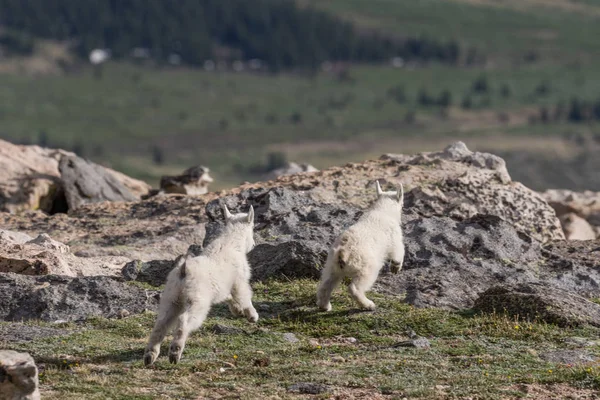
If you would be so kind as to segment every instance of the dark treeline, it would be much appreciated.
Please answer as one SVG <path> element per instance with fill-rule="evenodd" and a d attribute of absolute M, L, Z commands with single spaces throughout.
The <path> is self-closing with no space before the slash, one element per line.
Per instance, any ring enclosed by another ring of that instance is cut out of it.
<path fill-rule="evenodd" d="M 256 58 L 264 61 L 274 70 L 296 67 L 314 68 L 324 61 L 345 61 L 378 62 L 397 56 L 410 60 L 427 61 L 434 60 L 447 63 L 456 63 L 459 58 L 459 45 L 455 42 L 442 43 L 434 40 L 421 38 L 397 39 L 382 34 L 360 32 L 351 24 L 327 13 L 309 8 L 303 8 L 288 0 L 26 0 L 0 0 L 0 23 L 15 30 L 40 37 L 58 39 L 76 39 L 78 53 L 83 56 L 95 48 L 109 48 L 117 59 L 129 55 L 133 48 L 140 47 L 150 49 L 153 58 L 164 60 L 172 53 L 178 54 L 185 63 L 197 65 L 222 53 L 222 48 L 233 49 L 239 57 L 246 60 Z"/>

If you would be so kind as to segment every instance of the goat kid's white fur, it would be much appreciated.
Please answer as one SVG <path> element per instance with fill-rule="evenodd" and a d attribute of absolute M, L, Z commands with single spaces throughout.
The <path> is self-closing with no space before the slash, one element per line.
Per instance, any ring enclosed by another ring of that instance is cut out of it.
<path fill-rule="evenodd" d="M 339 236 L 335 241 L 329 252 L 325 266 L 322 273 L 317 295 L 317 304 L 320 309 L 327 311 L 331 310 L 330 298 L 332 293 L 345 277 L 350 277 L 349 291 L 354 300 L 364 309 L 372 310 L 376 308 L 374 302 L 368 299 L 365 294 L 374 284 L 387 258 L 391 261 L 391 269 L 393 273 L 398 273 L 403 265 L 405 250 L 401 225 L 401 219 L 404 197 L 404 191 L 401 183 L 398 191 L 382 191 L 380 184 L 376 180 L 377 194 L 377 199 L 371 207 L 362 215 L 358 221 Z"/>
<path fill-rule="evenodd" d="M 152 365 L 159 355 L 161 343 L 170 329 L 175 326 L 173 337 L 169 352 L 170 363 L 177 363 L 180 359 L 189 334 L 200 327 L 207 316 L 212 305 L 227 301 L 231 312 L 237 316 L 244 316 L 251 322 L 257 322 L 259 317 L 252 303 L 252 290 L 250 284 L 250 268 L 246 254 L 254 247 L 253 230 L 254 211 L 251 205 L 249 212 L 232 215 L 223 203 L 222 208 L 225 219 L 225 227 L 222 233 L 206 247 L 202 255 L 193 258 L 188 254 L 182 256 L 168 276 L 166 285 L 160 300 L 158 316 L 145 351 L 144 358 L 145 365 Z"/>

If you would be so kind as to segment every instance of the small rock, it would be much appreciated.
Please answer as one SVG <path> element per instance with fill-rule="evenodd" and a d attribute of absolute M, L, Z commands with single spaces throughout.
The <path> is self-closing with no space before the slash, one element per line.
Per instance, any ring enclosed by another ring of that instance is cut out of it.
<path fill-rule="evenodd" d="M 421 337 L 415 339 L 411 339 L 401 342 L 397 343 L 394 347 L 410 347 L 421 348 L 421 349 L 430 347 L 430 343 L 428 339 Z"/>
<path fill-rule="evenodd" d="M 288 392 L 294 392 L 302 394 L 309 394 L 316 395 L 328 392 L 331 388 L 327 385 L 307 382 L 301 382 L 292 385 L 288 387 Z"/>
<path fill-rule="evenodd" d="M 29 354 L 8 350 L 0 350 L 0 389 L 1 399 L 12 400 L 40 400 L 38 376 L 38 370 L 33 359 Z"/>
<path fill-rule="evenodd" d="M 270 360 L 268 357 L 264 357 L 264 358 L 255 359 L 252 364 L 256 367 L 266 367 L 270 365 Z"/>
<path fill-rule="evenodd" d="M 600 344 L 600 342 L 587 339 L 588 338 L 578 337 L 570 337 L 564 339 L 564 342 L 578 347 L 591 347 L 596 346 Z"/>
<path fill-rule="evenodd" d="M 544 360 L 555 363 L 570 364 L 570 365 L 585 364 L 595 362 L 598 358 L 586 352 L 579 351 L 575 350 L 558 350 L 544 353 L 539 356 Z"/>
<path fill-rule="evenodd" d="M 357 343 L 357 339 L 353 337 L 347 337 L 349 338 L 345 338 L 345 342 L 352 344 L 353 344 Z"/>
<path fill-rule="evenodd" d="M 258 305 L 259 310 L 267 312 L 271 310 L 271 307 L 269 305 L 265 304 L 262 304 Z"/>
<path fill-rule="evenodd" d="M 122 319 L 127 317 L 131 314 L 128 310 L 124 309 L 121 309 L 118 314 L 118 317 Z"/>
<path fill-rule="evenodd" d="M 215 324 L 209 329 L 214 333 L 220 335 L 232 335 L 246 333 L 242 329 L 234 327 L 231 327 L 219 324 Z"/>
<path fill-rule="evenodd" d="M 227 370 L 225 368 L 221 367 L 220 366 L 219 371 L 221 373 L 223 373 Z"/>
<path fill-rule="evenodd" d="M 318 341 L 315 339 L 309 339 L 309 344 L 314 347 L 316 347 L 320 345 L 319 341 Z"/>
<path fill-rule="evenodd" d="M 294 333 L 287 332 L 282 335 L 284 340 L 290 343 L 295 343 L 299 342 L 299 340 Z"/>
<path fill-rule="evenodd" d="M 339 356 L 334 356 L 330 359 L 335 362 L 342 363 L 346 361 L 344 357 L 337 355 Z"/>

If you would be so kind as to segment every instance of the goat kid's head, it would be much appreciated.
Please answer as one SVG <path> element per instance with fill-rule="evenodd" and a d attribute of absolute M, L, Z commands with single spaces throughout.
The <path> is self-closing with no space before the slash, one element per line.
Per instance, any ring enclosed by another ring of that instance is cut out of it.
<path fill-rule="evenodd" d="M 399 186 L 397 191 L 383 191 L 378 180 L 376 182 L 377 198 L 388 198 L 397 201 L 401 210 L 403 207 L 404 199 L 404 195 L 403 186 L 401 182 Z"/>
<path fill-rule="evenodd" d="M 254 220 L 254 210 L 252 204 L 248 212 L 249 213 L 242 213 L 232 214 L 224 203 L 222 203 L 222 209 L 226 225 L 229 226 L 236 224 L 245 227 L 246 237 L 246 252 L 250 252 L 255 245 L 253 234 Z"/>

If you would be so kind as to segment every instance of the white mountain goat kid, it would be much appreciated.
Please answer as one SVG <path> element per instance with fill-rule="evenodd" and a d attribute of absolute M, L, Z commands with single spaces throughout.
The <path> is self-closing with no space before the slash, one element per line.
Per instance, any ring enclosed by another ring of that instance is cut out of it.
<path fill-rule="evenodd" d="M 189 334 L 200 327 L 207 316 L 212 305 L 227 301 L 231 312 L 237 316 L 244 316 L 251 322 L 257 322 L 259 317 L 252 303 L 252 290 L 250 284 L 250 267 L 246 255 L 254 246 L 253 229 L 254 211 L 251 205 L 249 212 L 232 215 L 224 204 L 222 206 L 225 222 L 225 227 L 222 233 L 206 247 L 202 255 L 195 257 L 187 255 L 181 257 L 174 269 L 169 273 L 164 291 L 161 297 L 157 319 L 145 351 L 144 360 L 145 365 L 152 365 L 159 355 L 161 343 L 169 330 L 176 324 L 173 341 L 170 346 L 169 359 L 172 364 L 179 361 Z"/>
<path fill-rule="evenodd" d="M 377 199 L 371 207 L 360 217 L 358 221 L 339 236 L 335 241 L 329 252 L 325 266 L 322 272 L 320 284 L 317 293 L 317 304 L 320 309 L 327 311 L 331 310 L 330 298 L 333 291 L 345 277 L 350 277 L 349 292 L 362 308 L 372 310 L 376 308 L 375 304 L 365 296 L 365 292 L 369 290 L 377 279 L 379 272 L 388 258 L 391 262 L 391 269 L 393 273 L 398 273 L 403 265 L 405 250 L 401 225 L 401 219 L 404 197 L 404 192 L 401 184 L 398 191 L 383 192 L 380 185 L 376 180 L 377 192 Z"/>

